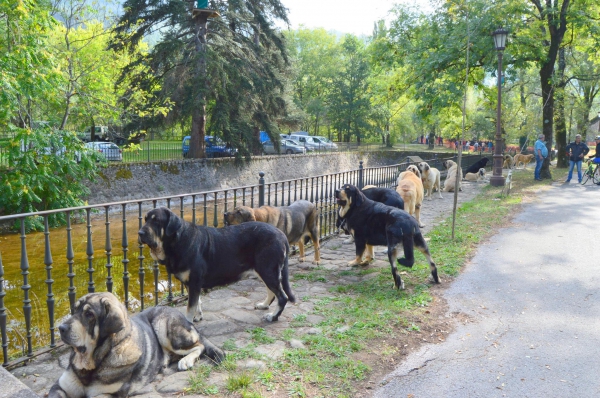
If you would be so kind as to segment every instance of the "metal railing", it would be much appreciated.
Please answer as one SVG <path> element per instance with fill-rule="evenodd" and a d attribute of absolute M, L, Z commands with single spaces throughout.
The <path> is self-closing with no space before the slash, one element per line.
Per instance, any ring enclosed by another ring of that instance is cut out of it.
<path fill-rule="evenodd" d="M 160 269 L 158 263 L 147 257 L 147 251 L 137 238 L 137 231 L 143 226 L 143 215 L 147 210 L 166 205 L 186 220 L 198 225 L 218 227 L 223 225 L 222 214 L 239 205 L 254 207 L 263 205 L 284 206 L 302 198 L 318 205 L 321 239 L 325 239 L 335 234 L 336 208 L 335 189 L 346 183 L 362 186 L 394 187 L 399 173 L 407 168 L 410 162 L 378 167 L 363 168 L 362 160 L 357 169 L 336 173 L 267 183 L 264 173 L 260 172 L 258 184 L 234 188 L 136 200 L 132 200 L 0 217 L 0 223 L 15 222 L 20 226 L 20 234 L 4 234 L 0 251 L 0 326 L 2 337 L 3 366 L 13 366 L 35 355 L 33 350 L 44 346 L 57 347 L 55 328 L 56 321 L 73 312 L 77 297 L 89 292 L 106 291 L 116 293 L 130 310 L 142 310 L 149 305 L 172 302 L 178 294 L 184 297 L 183 284 L 176 293 L 171 276 Z M 31 217 L 43 218 L 44 232 L 26 232 L 26 220 Z M 63 214 L 67 227 L 49 229 L 49 216 Z M 464 169 L 482 157 L 476 155 L 462 157 Z M 429 159 L 430 165 L 441 169 L 442 159 Z M 45 296 L 45 304 L 39 298 Z M 19 359 L 8 361 L 21 355 Z"/>

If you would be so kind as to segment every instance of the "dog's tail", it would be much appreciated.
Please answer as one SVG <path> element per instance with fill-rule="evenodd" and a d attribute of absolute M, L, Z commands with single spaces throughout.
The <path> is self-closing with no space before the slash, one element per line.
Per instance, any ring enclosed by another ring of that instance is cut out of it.
<path fill-rule="evenodd" d="M 281 282 L 282 287 L 288 298 L 290 302 L 295 303 L 296 299 L 292 292 L 291 287 L 289 283 L 289 246 L 286 241 L 287 249 L 281 274 L 282 279 Z"/>
<path fill-rule="evenodd" d="M 205 349 L 203 355 L 209 358 L 216 364 L 220 364 L 224 360 L 226 356 L 225 352 L 216 346 L 200 333 L 200 342 L 204 345 Z"/>

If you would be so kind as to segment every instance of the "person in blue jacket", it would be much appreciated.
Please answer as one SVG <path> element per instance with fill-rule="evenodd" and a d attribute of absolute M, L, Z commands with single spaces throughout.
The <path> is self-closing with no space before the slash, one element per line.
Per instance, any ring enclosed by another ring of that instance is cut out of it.
<path fill-rule="evenodd" d="M 570 164 L 569 171 L 567 179 L 564 183 L 569 183 L 572 177 L 574 166 L 577 165 L 578 179 L 580 184 L 582 179 L 582 174 L 581 170 L 583 158 L 589 151 L 589 149 L 585 143 L 580 139 L 582 138 L 580 134 L 576 134 L 575 141 L 566 146 L 567 157 L 568 155 Z"/>
<path fill-rule="evenodd" d="M 545 138 L 545 134 L 539 134 L 538 139 L 534 145 L 534 152 L 536 163 L 534 174 L 535 181 L 542 181 L 540 174 L 541 169 L 545 158 L 547 157 L 548 153 L 547 147 L 545 141 L 544 143 Z"/>

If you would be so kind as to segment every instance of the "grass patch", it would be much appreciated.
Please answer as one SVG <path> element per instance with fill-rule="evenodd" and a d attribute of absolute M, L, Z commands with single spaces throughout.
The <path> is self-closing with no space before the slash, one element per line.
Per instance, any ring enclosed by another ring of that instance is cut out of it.
<path fill-rule="evenodd" d="M 197 394 L 211 395 L 218 394 L 219 390 L 217 386 L 207 384 L 207 380 L 211 373 L 213 368 L 211 365 L 201 364 L 193 370 L 190 374 L 189 383 L 190 387 L 185 391 Z"/>
<path fill-rule="evenodd" d="M 267 362 L 267 368 L 260 376 L 243 374 L 229 382 L 227 388 L 229 392 L 275 390 L 282 391 L 293 397 L 352 397 L 371 373 L 369 354 L 376 354 L 377 358 L 398 358 L 400 349 L 410 336 L 419 341 L 431 333 L 427 323 L 427 308 L 433 300 L 428 282 L 429 267 L 423 255 L 418 254 L 413 269 L 401 269 L 406 290 L 395 291 L 389 267 L 360 269 L 339 272 L 326 270 L 320 267 L 293 275 L 294 280 L 311 282 L 326 281 L 345 276 L 370 276 L 359 282 L 335 286 L 327 297 L 307 297 L 314 305 L 311 315 L 321 316 L 323 320 L 317 325 L 320 330 L 318 334 L 308 334 L 302 329 L 311 326 L 306 320 L 306 315 L 295 315 L 288 328 L 280 332 L 276 338 L 286 340 L 297 338 L 304 343 L 306 349 L 285 349 L 282 358 Z M 440 274 L 446 282 L 458 274 L 479 243 L 496 231 L 498 227 L 506 224 L 522 200 L 550 182 L 534 183 L 531 171 L 513 173 L 513 188 L 509 197 L 500 197 L 500 188 L 486 187 L 475 199 L 462 205 L 457 214 L 455 235 L 452 239 L 452 217 L 448 218 L 427 234 L 430 239 L 429 245 Z M 269 343 L 271 338 L 260 327 L 250 331 L 253 343 L 243 349 L 236 349 L 228 358 L 250 357 L 257 342 Z"/>
<path fill-rule="evenodd" d="M 268 344 L 272 343 L 276 340 L 275 339 L 267 335 L 265 329 L 259 327 L 251 330 L 249 330 L 252 340 L 257 343 L 262 344 Z"/>

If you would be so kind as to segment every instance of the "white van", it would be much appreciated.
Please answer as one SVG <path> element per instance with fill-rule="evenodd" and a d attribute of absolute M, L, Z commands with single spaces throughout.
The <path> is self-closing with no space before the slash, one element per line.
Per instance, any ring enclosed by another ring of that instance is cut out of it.
<path fill-rule="evenodd" d="M 322 136 L 313 136 L 313 138 L 316 142 L 320 144 L 321 147 L 325 147 L 330 151 L 337 151 L 338 149 L 337 145 L 333 142 L 327 138 Z"/>

